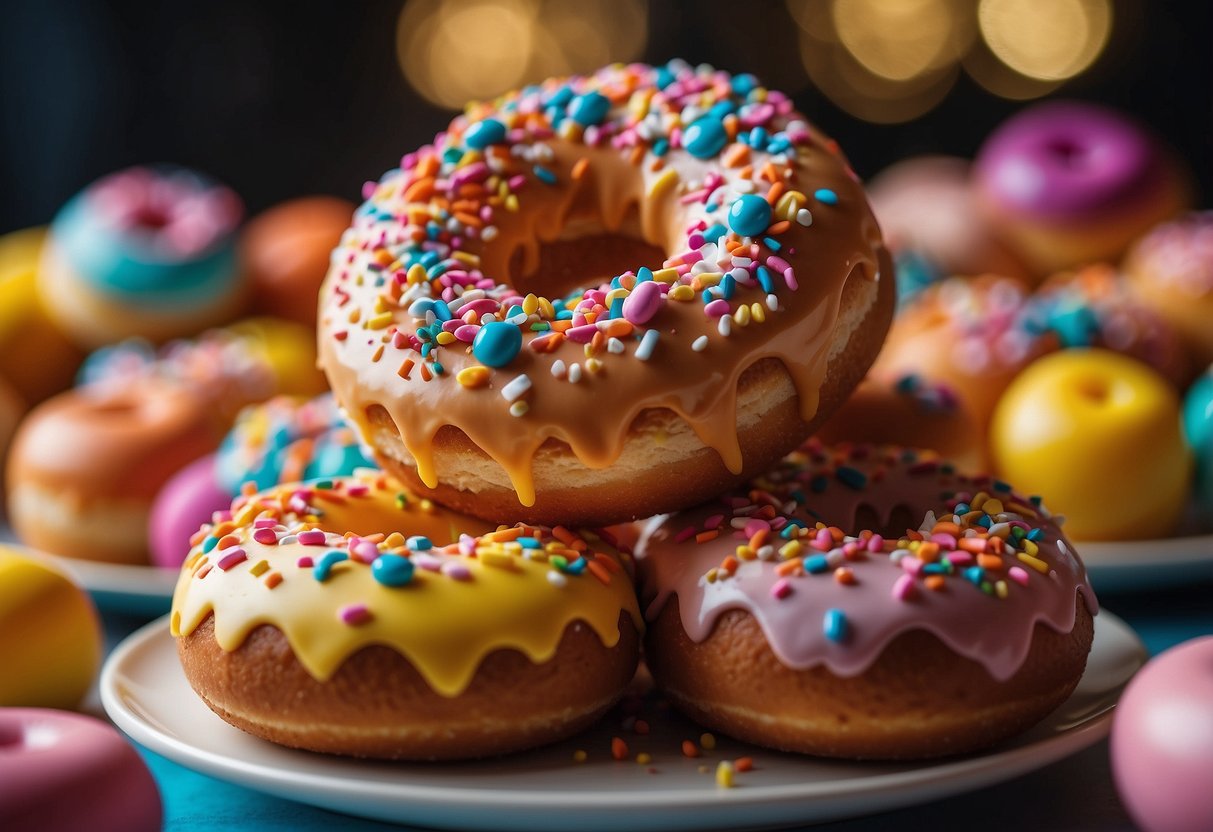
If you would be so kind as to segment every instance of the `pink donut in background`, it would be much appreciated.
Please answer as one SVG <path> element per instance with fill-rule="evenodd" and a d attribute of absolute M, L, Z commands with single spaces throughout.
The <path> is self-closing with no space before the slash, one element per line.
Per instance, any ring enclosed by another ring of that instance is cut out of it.
<path fill-rule="evenodd" d="M 1145 128 L 1118 112 L 1091 103 L 1054 101 L 1027 107 L 995 129 L 977 154 L 973 174 L 978 203 L 994 229 L 1043 277 L 1056 271 L 1100 260 L 1117 261 L 1133 241 L 1155 225 L 1183 211 L 1190 201 L 1189 189 L 1179 164 Z"/>
<path fill-rule="evenodd" d="M 111 726 L 95 718 L 68 712 L 44 709 L 0 708 L 0 827 L 9 832 L 81 832 L 158 832 L 162 822 L 162 806 L 155 781 L 137 751 Z"/>
<path fill-rule="evenodd" d="M 211 454 L 197 460 L 176 473 L 157 494 L 150 513 L 148 533 L 151 562 L 156 566 L 173 569 L 179 569 L 190 549 L 189 540 L 202 524 L 210 521 L 214 512 L 229 509 L 232 498 L 217 483 L 215 454 Z"/>
<path fill-rule="evenodd" d="M 1111 737 L 1112 768 L 1119 794 L 1137 824 L 1149 832 L 1207 832 L 1213 828 L 1213 635 L 1184 642 L 1153 659 L 1133 678 L 1115 711 Z"/>

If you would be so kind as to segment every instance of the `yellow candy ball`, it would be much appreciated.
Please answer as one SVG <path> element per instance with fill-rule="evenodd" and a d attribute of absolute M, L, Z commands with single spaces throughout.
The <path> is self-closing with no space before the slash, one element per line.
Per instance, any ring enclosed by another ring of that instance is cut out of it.
<path fill-rule="evenodd" d="M 1034 362 L 1012 382 L 995 407 L 989 436 L 995 473 L 1025 492 L 1041 495 L 1052 511 L 1066 515 L 1066 534 L 1078 540 L 1152 539 L 1170 534 L 1182 514 L 1189 489 L 1193 458 L 1181 436 L 1178 394 L 1161 376 L 1144 364 L 1115 352 L 1092 349 L 1057 352 Z"/>
<path fill-rule="evenodd" d="M 0 544 L 0 706 L 27 706 L 69 709 L 78 705 L 88 690 L 100 663 L 102 642 L 98 616 L 87 594 L 53 565 Z"/>

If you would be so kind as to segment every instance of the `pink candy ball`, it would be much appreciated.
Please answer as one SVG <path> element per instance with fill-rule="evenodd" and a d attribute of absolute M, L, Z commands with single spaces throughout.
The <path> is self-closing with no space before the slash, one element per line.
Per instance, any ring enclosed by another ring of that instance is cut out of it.
<path fill-rule="evenodd" d="M 1213 829 L 1213 635 L 1189 641 L 1169 650 L 1149 662 L 1130 683 L 1115 712 L 1111 738 L 1111 757 L 1114 776 L 1121 798 L 1138 825 L 1149 832 L 1206 832 Z"/>
<path fill-rule="evenodd" d="M 176 569 L 181 566 L 190 549 L 189 539 L 203 523 L 210 522 L 213 512 L 230 508 L 232 498 L 217 484 L 215 456 L 208 455 L 192 463 L 173 476 L 157 495 L 149 517 L 149 546 L 152 563 L 161 567 Z"/>

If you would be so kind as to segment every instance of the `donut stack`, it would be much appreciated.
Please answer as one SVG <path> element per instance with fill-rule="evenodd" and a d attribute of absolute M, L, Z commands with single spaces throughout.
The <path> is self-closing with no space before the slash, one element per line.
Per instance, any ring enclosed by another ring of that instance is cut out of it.
<path fill-rule="evenodd" d="M 365 201 L 336 251 L 319 300 L 319 358 L 337 400 L 385 470 L 242 495 L 195 535 L 174 596 L 172 627 L 189 683 L 218 715 L 249 732 L 290 746 L 358 756 L 451 759 L 517 750 L 568 736 L 605 711 L 622 693 L 638 661 L 646 597 L 650 669 L 673 700 L 702 723 L 766 745 L 833 756 L 892 758 L 957 754 L 1032 725 L 1069 694 L 1086 661 L 1094 604 L 1080 563 L 1042 505 L 992 480 L 968 480 L 934 460 L 869 448 L 795 451 L 857 385 L 881 346 L 893 307 L 892 266 L 862 190 L 838 148 L 756 78 L 675 62 L 663 67 L 614 66 L 587 77 L 557 79 L 469 108 L 443 132 L 364 190 Z M 789 708 L 818 717 L 777 738 Z M 889 689 L 914 702 L 915 720 L 897 714 Z M 803 701 L 753 695 L 769 683 Z M 631 521 L 667 512 L 642 534 Z M 721 604 L 726 587 L 753 602 Z M 889 513 L 911 517 L 898 533 Z"/>

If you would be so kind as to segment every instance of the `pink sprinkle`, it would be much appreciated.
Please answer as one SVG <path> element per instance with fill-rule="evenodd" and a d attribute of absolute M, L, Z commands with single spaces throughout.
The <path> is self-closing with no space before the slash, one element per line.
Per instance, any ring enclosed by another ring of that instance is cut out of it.
<path fill-rule="evenodd" d="M 352 540 L 349 550 L 352 557 L 360 562 L 369 564 L 374 562 L 378 558 L 380 553 L 377 545 L 369 541 L 362 540 L 358 540 L 355 544 Z"/>
<path fill-rule="evenodd" d="M 1028 585 L 1029 579 L 1029 572 L 1018 566 L 1011 566 L 1008 571 L 1008 576 L 1017 583 L 1024 586 Z"/>
<path fill-rule="evenodd" d="M 276 520 L 269 517 L 263 517 L 255 520 L 253 526 L 254 529 L 258 529 L 273 528 L 276 524 Z"/>
<path fill-rule="evenodd" d="M 878 553 L 883 551 L 884 540 L 882 536 L 878 534 L 873 534 L 871 538 L 869 538 L 867 545 L 867 551 L 874 553 Z"/>
<path fill-rule="evenodd" d="M 697 533 L 695 527 L 686 527 L 675 535 L 674 540 L 675 543 L 683 543 L 695 536 Z"/>
<path fill-rule="evenodd" d="M 296 562 L 297 567 L 302 568 L 312 568 L 314 565 L 313 557 L 304 555 L 298 558 Z"/>
<path fill-rule="evenodd" d="M 585 324 L 572 327 L 565 332 L 566 338 L 571 341 L 577 343 L 585 344 L 590 342 L 598 331 L 598 328 L 592 324 Z"/>
<path fill-rule="evenodd" d="M 472 343 L 480 330 L 480 326 L 476 325 L 464 324 L 457 327 L 454 331 L 454 335 L 457 340 L 466 343 Z"/>
<path fill-rule="evenodd" d="M 815 536 L 813 543 L 814 547 L 824 551 L 833 548 L 833 537 L 828 528 L 820 528 Z"/>
<path fill-rule="evenodd" d="M 221 570 L 226 571 L 244 561 L 248 559 L 245 550 L 239 547 L 235 547 L 228 550 L 226 554 L 216 563 Z"/>
<path fill-rule="evenodd" d="M 624 300 L 622 309 L 624 318 L 634 325 L 642 325 L 651 319 L 660 307 L 662 299 L 661 285 L 655 281 L 650 280 L 637 284 L 630 294 Z"/>
<path fill-rule="evenodd" d="M 359 626 L 366 623 L 372 619 L 372 615 L 366 604 L 362 603 L 357 603 L 344 606 L 340 609 L 339 614 L 340 620 L 347 625 L 352 626 Z"/>
<path fill-rule="evenodd" d="M 704 524 L 704 530 L 711 530 L 719 528 L 724 522 L 724 514 L 714 514 L 705 519 Z"/>
<path fill-rule="evenodd" d="M 921 575 L 924 565 L 923 561 L 913 555 L 909 555 L 901 559 L 900 564 L 903 570 L 913 576 L 917 577 Z"/>
<path fill-rule="evenodd" d="M 307 530 L 309 531 L 300 532 L 297 537 L 299 544 L 307 546 L 324 546 L 326 541 L 326 536 L 324 532 L 320 530 Z"/>
<path fill-rule="evenodd" d="M 955 536 L 947 533 L 937 533 L 931 535 L 931 541 L 938 544 L 942 547 L 950 549 L 956 549 L 957 543 Z"/>
<path fill-rule="evenodd" d="M 409 557 L 417 567 L 430 572 L 439 572 L 443 564 L 443 560 L 436 556 L 422 552 L 413 554 Z"/>
<path fill-rule="evenodd" d="M 271 528 L 264 527 L 255 529 L 253 535 L 253 539 L 258 543 L 265 545 L 272 545 L 276 543 L 278 538 L 277 533 Z"/>
<path fill-rule="evenodd" d="M 463 563 L 456 561 L 450 561 L 443 565 L 441 570 L 444 575 L 449 578 L 462 581 L 471 579 L 472 575 L 469 569 Z"/>
<path fill-rule="evenodd" d="M 370 487 L 364 484 L 350 484 L 346 490 L 348 495 L 352 497 L 360 497 L 365 496 L 370 493 Z"/>
<path fill-rule="evenodd" d="M 954 551 L 946 554 L 945 557 L 949 562 L 958 567 L 970 565 L 974 562 L 974 556 L 970 553 L 966 551 Z"/>
<path fill-rule="evenodd" d="M 892 596 L 895 600 L 904 601 L 912 599 L 916 594 L 916 586 L 914 582 L 914 578 L 909 574 L 902 574 L 895 582 L 892 588 Z"/>
<path fill-rule="evenodd" d="M 744 532 L 747 538 L 751 538 L 755 535 L 761 532 L 770 530 L 770 524 L 764 520 L 756 518 L 747 521 L 744 527 Z"/>
<path fill-rule="evenodd" d="M 719 318 L 730 313 L 729 302 L 722 298 L 718 298 L 706 304 L 703 308 L 705 315 L 710 318 Z"/>
<path fill-rule="evenodd" d="M 781 578 L 772 585 L 770 592 L 772 596 L 778 600 L 782 600 L 792 593 L 792 587 L 787 578 Z"/>

